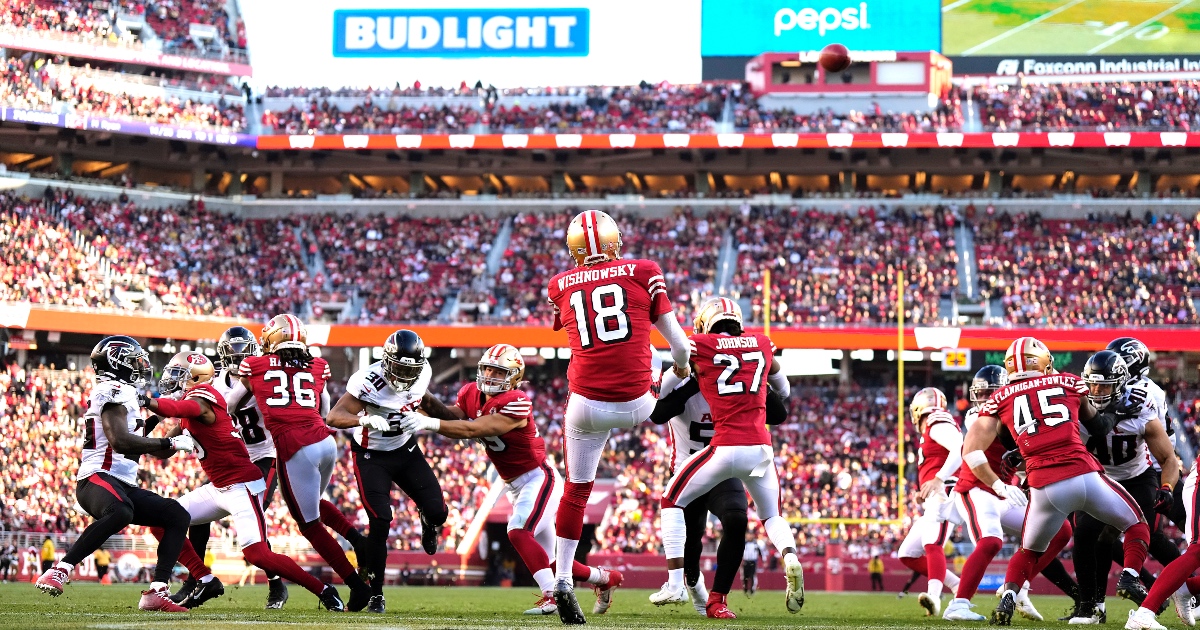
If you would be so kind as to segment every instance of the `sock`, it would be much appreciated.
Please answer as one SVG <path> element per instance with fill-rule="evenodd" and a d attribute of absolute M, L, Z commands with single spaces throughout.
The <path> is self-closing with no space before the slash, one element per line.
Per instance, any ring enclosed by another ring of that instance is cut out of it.
<path fill-rule="evenodd" d="M 1167 599 L 1182 585 L 1188 582 L 1188 578 L 1200 567 L 1200 545 L 1191 544 L 1183 555 L 1164 569 L 1142 604 L 1142 607 L 1155 611 L 1159 610 Z"/>
<path fill-rule="evenodd" d="M 977 542 L 975 549 L 968 557 L 963 567 L 961 581 L 956 591 L 956 598 L 969 600 L 974 597 L 990 563 L 1002 548 L 1004 542 L 998 537 L 989 536 L 981 539 Z"/>
<path fill-rule="evenodd" d="M 768 519 L 763 524 L 768 537 L 779 553 L 783 555 L 786 549 L 796 547 L 795 538 L 793 534 L 789 523 L 782 517 L 777 515 Z"/>
<path fill-rule="evenodd" d="M 583 564 L 577 561 L 573 561 L 572 573 L 573 579 L 577 581 L 583 581 L 590 584 L 601 586 L 607 584 L 607 579 L 604 579 L 600 570 Z"/>
<path fill-rule="evenodd" d="M 960 582 L 960 578 L 952 572 L 947 571 L 945 576 L 944 583 L 947 588 L 952 591 L 956 589 Z"/>
<path fill-rule="evenodd" d="M 320 519 L 322 523 L 344 538 L 353 545 L 359 544 L 363 538 L 361 534 L 338 508 L 327 500 L 321 500 L 320 505 Z"/>
<path fill-rule="evenodd" d="M 1027 599 L 1028 597 L 1030 584 L 1027 580 L 1021 587 L 1017 594 L 1017 599 Z"/>
<path fill-rule="evenodd" d="M 189 528 L 188 533 L 188 539 L 193 549 L 198 556 L 202 558 L 205 556 L 207 546 L 211 533 L 211 523 L 203 523 L 205 524 L 194 525 Z"/>
<path fill-rule="evenodd" d="M 552 571 L 548 566 L 533 573 L 533 577 L 538 585 L 540 591 L 544 593 L 553 591 L 554 581 L 553 569 Z"/>
<path fill-rule="evenodd" d="M 722 536 L 717 548 L 717 563 L 711 587 L 712 591 L 722 593 L 729 593 L 735 581 L 745 547 L 747 523 L 746 510 L 740 512 L 730 511 L 720 515 L 720 521 L 723 529 Z M 697 569 L 699 564 L 697 557 Z M 697 579 L 700 574 L 698 570 Z"/>
<path fill-rule="evenodd" d="M 372 575 L 371 584 L 373 594 L 382 595 L 383 580 L 386 567 L 387 551 L 387 540 L 390 532 L 391 518 L 390 513 L 387 518 L 371 518 L 369 522 L 367 542 L 362 554 L 358 558 L 359 565 L 364 568 Z"/>
<path fill-rule="evenodd" d="M 670 589 L 675 590 L 684 586 L 684 573 L 682 568 L 676 569 L 668 569 L 668 585 Z"/>
<path fill-rule="evenodd" d="M 149 586 L 149 590 L 154 591 L 154 590 L 165 589 L 167 588 L 167 583 L 162 581 L 152 581 Z"/>
<path fill-rule="evenodd" d="M 942 545 L 930 544 L 924 546 L 925 554 L 927 560 L 928 576 L 931 581 L 937 581 L 939 585 L 944 581 L 946 570 L 946 557 Z"/>
<path fill-rule="evenodd" d="M 1173 541 L 1171 541 L 1161 529 L 1155 529 L 1151 532 L 1149 546 L 1150 555 L 1161 564 L 1165 567 L 1171 562 L 1178 558 L 1181 554 Z"/>
<path fill-rule="evenodd" d="M 1041 569 L 1040 574 L 1046 578 L 1066 595 L 1074 600 L 1079 600 L 1079 586 L 1070 575 L 1058 558 L 1053 558 L 1045 567 Z"/>
<path fill-rule="evenodd" d="M 549 558 L 545 550 L 536 540 L 532 532 L 524 529 L 515 529 L 508 532 L 509 540 L 528 569 L 535 574 L 542 570 L 547 569 L 551 566 Z"/>
<path fill-rule="evenodd" d="M 943 588 L 943 583 L 941 580 L 929 579 L 927 585 L 927 594 L 933 598 L 940 598 Z"/>
<path fill-rule="evenodd" d="M 243 555 L 251 564 L 278 575 L 285 576 L 294 583 L 298 584 L 314 594 L 319 595 L 323 590 L 325 586 L 320 580 L 305 571 L 290 558 L 271 551 L 264 542 L 257 542 L 243 549 Z"/>
<path fill-rule="evenodd" d="M 320 522 L 311 522 L 302 527 L 301 532 L 317 552 L 343 580 L 351 589 L 364 584 L 345 554 L 334 538 L 325 529 Z"/>
<path fill-rule="evenodd" d="M 211 574 L 201 577 L 197 580 L 201 583 L 206 583 L 210 582 L 216 577 Z"/>
<path fill-rule="evenodd" d="M 1005 583 L 1018 585 L 1022 584 L 1027 580 L 1038 560 L 1044 554 L 1035 552 L 1021 547 L 1010 560 L 1008 565 L 1005 579 Z"/>
<path fill-rule="evenodd" d="M 1143 566 L 1148 553 L 1149 533 L 1148 526 L 1143 522 L 1138 522 L 1124 532 L 1125 539 L 1123 544 L 1124 560 L 1123 566 L 1127 569 L 1132 569 L 1136 575 Z"/>
<path fill-rule="evenodd" d="M 558 535 L 557 539 L 556 560 L 556 581 L 572 581 L 572 570 L 575 553 L 579 544 L 579 540 L 564 538 Z"/>
<path fill-rule="evenodd" d="M 686 527 L 683 509 L 676 507 L 664 507 L 660 513 L 660 538 L 662 542 L 664 556 L 669 560 L 682 559 L 684 555 L 684 550 L 686 538 Z"/>
<path fill-rule="evenodd" d="M 211 570 L 205 566 L 190 544 L 181 544 L 180 549 L 177 555 L 178 561 L 186 567 L 189 573 L 190 577 L 200 580 L 206 577 L 211 578 Z M 165 529 L 158 527 L 151 527 L 150 530 L 152 534 L 161 544 L 166 536 Z"/>
<path fill-rule="evenodd" d="M 1060 529 L 1051 540 L 1045 553 L 1041 555 L 1028 579 L 1031 579 L 1052 562 L 1056 560 L 1058 555 L 1070 541 L 1072 536 L 1072 528 L 1065 520 Z"/>
<path fill-rule="evenodd" d="M 60 569 L 67 573 L 68 577 L 73 570 L 74 566 L 73 564 L 69 564 L 65 562 L 60 561 L 55 564 L 55 567 Z"/>
<path fill-rule="evenodd" d="M 900 557 L 899 559 L 906 567 L 915 572 L 926 576 L 928 575 L 928 571 L 926 558 L 923 556 L 918 558 L 904 557 Z M 910 587 L 913 581 L 915 583 L 915 579 L 909 583 Z"/>
<path fill-rule="evenodd" d="M 1195 577 L 1191 577 L 1186 580 L 1185 583 L 1188 589 L 1193 595 L 1200 594 L 1200 576 Z"/>

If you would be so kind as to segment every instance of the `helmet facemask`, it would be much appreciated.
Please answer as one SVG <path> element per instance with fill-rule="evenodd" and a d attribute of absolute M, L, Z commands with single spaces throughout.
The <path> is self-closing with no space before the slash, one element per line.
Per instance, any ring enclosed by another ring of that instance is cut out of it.
<path fill-rule="evenodd" d="M 385 377 L 396 391 L 407 391 L 420 377 L 426 363 L 423 358 L 418 362 L 408 357 L 400 358 L 384 355 L 383 362 Z"/>
<path fill-rule="evenodd" d="M 513 389 L 514 385 L 513 381 L 517 376 L 518 371 L 514 368 L 507 368 L 498 364 L 480 362 L 477 377 L 477 386 L 482 393 L 489 395 L 496 395 Z"/>

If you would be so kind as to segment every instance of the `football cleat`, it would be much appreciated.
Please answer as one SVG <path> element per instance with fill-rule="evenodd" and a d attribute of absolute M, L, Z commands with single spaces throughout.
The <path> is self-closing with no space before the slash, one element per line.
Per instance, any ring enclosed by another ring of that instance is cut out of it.
<path fill-rule="evenodd" d="M 370 601 L 372 596 L 372 592 L 369 586 L 364 585 L 357 588 L 351 588 L 350 598 L 346 603 L 346 609 L 350 612 L 359 612 L 366 608 Z"/>
<path fill-rule="evenodd" d="M 940 615 L 941 611 L 941 605 L 940 598 L 936 598 L 923 591 L 917 596 L 917 601 L 920 606 L 925 609 L 927 617 L 936 617 Z"/>
<path fill-rule="evenodd" d="M 802 565 L 794 554 L 788 554 L 784 559 L 787 588 L 785 596 L 786 607 L 789 612 L 794 614 L 801 610 L 805 601 L 805 597 Z"/>
<path fill-rule="evenodd" d="M 566 625 L 578 625 L 585 624 L 586 620 L 579 605 L 571 582 L 561 578 L 555 584 L 553 594 L 558 614 L 562 623 Z"/>
<path fill-rule="evenodd" d="M 1010 590 L 1004 592 L 1001 597 L 1000 602 L 991 615 L 990 623 L 993 625 L 1007 626 L 1011 625 L 1011 620 L 1015 610 L 1015 593 Z"/>
<path fill-rule="evenodd" d="M 1193 597 L 1185 582 L 1171 597 L 1177 616 L 1187 626 L 1195 626 L 1194 603 Z"/>
<path fill-rule="evenodd" d="M 669 604 L 680 604 L 688 602 L 688 596 L 686 586 L 682 585 L 673 590 L 668 582 L 663 584 L 659 591 L 649 596 L 649 601 L 657 606 L 661 606 Z"/>
<path fill-rule="evenodd" d="M 189 598 L 191 594 L 195 589 L 199 581 L 189 575 L 180 588 L 176 593 L 172 595 L 170 599 L 175 603 L 183 605 L 185 601 Z"/>
<path fill-rule="evenodd" d="M 439 538 L 438 527 L 427 524 L 423 517 L 421 518 L 422 528 L 422 549 L 429 555 L 433 555 L 438 551 L 439 543 Z"/>
<path fill-rule="evenodd" d="M 727 608 L 727 595 L 716 593 L 709 593 L 705 608 L 705 616 L 714 619 L 735 619 L 736 615 Z"/>
<path fill-rule="evenodd" d="M 1077 606 L 1074 615 L 1067 620 L 1070 625 L 1100 625 L 1105 624 L 1107 620 L 1104 608 L 1099 605 L 1089 602 L 1080 602 Z"/>
<path fill-rule="evenodd" d="M 618 570 L 599 569 L 602 576 L 608 576 L 605 585 L 595 585 L 594 588 L 596 595 L 596 602 L 593 609 L 593 614 L 605 614 L 611 606 L 613 592 L 622 584 L 622 575 Z"/>
<path fill-rule="evenodd" d="M 1126 630 L 1166 630 L 1166 628 L 1158 622 L 1153 611 L 1140 607 L 1138 609 L 1130 611 L 1125 626 Z"/>
<path fill-rule="evenodd" d="M 1119 596 L 1134 602 L 1140 607 L 1148 594 L 1146 589 L 1139 576 L 1122 569 L 1115 593 Z"/>
<path fill-rule="evenodd" d="M 325 589 L 320 593 L 319 598 L 320 604 L 328 610 L 332 612 L 345 612 L 345 607 L 335 587 L 331 585 L 326 585 Z"/>
<path fill-rule="evenodd" d="M 266 609 L 282 609 L 288 600 L 288 589 L 281 578 L 277 578 L 272 580 L 268 580 L 269 591 L 266 605 Z"/>
<path fill-rule="evenodd" d="M 188 609 L 170 600 L 168 588 L 164 585 L 155 589 L 150 589 L 142 591 L 138 607 L 142 610 L 149 611 L 174 612 L 188 612 Z"/>
<path fill-rule="evenodd" d="M 374 595 L 371 596 L 367 606 L 367 612 L 371 613 L 382 614 L 386 613 L 386 605 L 384 595 Z"/>
<path fill-rule="evenodd" d="M 68 573 L 57 566 L 53 566 L 41 575 L 35 583 L 36 588 L 54 597 L 60 596 L 68 580 Z"/>
<path fill-rule="evenodd" d="M 689 596 L 694 607 L 701 616 L 708 616 L 707 607 L 709 601 L 710 595 L 705 585 L 703 572 L 701 572 L 696 584 L 688 587 Z M 726 600 L 722 598 L 721 603 L 724 604 Z"/>
<path fill-rule="evenodd" d="M 986 621 L 987 618 L 971 610 L 975 606 L 970 600 L 963 598 L 956 598 L 951 600 L 942 616 L 943 619 L 949 621 Z"/>
<path fill-rule="evenodd" d="M 1024 589 L 1019 591 L 1015 600 L 1016 610 L 1021 616 L 1034 621 L 1043 621 L 1043 617 L 1040 613 L 1034 606 L 1028 595 L 1028 591 Z"/>
<path fill-rule="evenodd" d="M 557 613 L 557 606 L 552 592 L 548 591 L 543 593 L 532 608 L 525 610 L 523 614 L 528 615 L 549 615 Z"/>
<path fill-rule="evenodd" d="M 219 597 L 224 594 L 225 589 L 220 580 L 214 576 L 212 580 L 205 582 L 201 581 L 192 592 L 190 595 L 181 605 L 189 609 L 198 607 L 209 600 Z"/>

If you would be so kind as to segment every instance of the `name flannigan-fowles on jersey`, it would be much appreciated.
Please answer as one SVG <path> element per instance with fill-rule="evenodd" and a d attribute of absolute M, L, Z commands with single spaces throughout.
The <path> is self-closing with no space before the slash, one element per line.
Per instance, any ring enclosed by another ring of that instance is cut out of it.
<path fill-rule="evenodd" d="M 398 391 L 388 382 L 382 362 L 376 362 L 352 375 L 347 383 L 347 393 L 363 402 L 367 414 L 384 417 L 396 426 L 405 413 L 415 411 L 419 406 L 432 378 L 432 368 L 426 362 L 419 377 L 408 390 Z M 356 427 L 353 431 L 353 439 L 358 446 L 368 450 L 387 451 L 398 449 L 409 441 L 414 433 L 394 430 L 383 432 L 365 427 Z"/>
<path fill-rule="evenodd" d="M 1124 398 L 1126 402 L 1140 401 L 1140 413 L 1135 417 L 1122 417 L 1111 433 L 1105 436 L 1090 436 L 1085 428 L 1081 428 L 1081 437 L 1088 449 L 1104 468 L 1106 474 L 1111 478 L 1118 481 L 1130 480 L 1144 472 L 1154 464 L 1144 437 L 1147 425 L 1155 419 L 1165 422 L 1165 411 L 1159 405 L 1156 396 L 1140 383 L 1127 387 Z"/>
<path fill-rule="evenodd" d="M 239 433 L 252 461 L 276 457 L 276 451 L 274 441 L 270 431 L 266 429 L 265 422 L 258 410 L 256 397 L 247 395 L 247 388 L 227 369 L 222 369 L 211 383 L 224 398 L 235 428 Z M 233 408 L 244 396 L 247 402 L 239 408 Z"/>
<path fill-rule="evenodd" d="M 132 386 L 114 381 L 100 381 L 93 389 L 88 408 L 84 416 L 84 438 L 81 460 L 77 478 L 81 480 L 98 472 L 105 472 L 130 485 L 137 485 L 138 460 L 129 458 L 113 450 L 105 433 L 101 417 L 104 407 L 108 404 L 120 405 L 125 416 L 127 429 L 131 433 L 139 433 L 144 425 L 140 410 L 138 390 Z"/>

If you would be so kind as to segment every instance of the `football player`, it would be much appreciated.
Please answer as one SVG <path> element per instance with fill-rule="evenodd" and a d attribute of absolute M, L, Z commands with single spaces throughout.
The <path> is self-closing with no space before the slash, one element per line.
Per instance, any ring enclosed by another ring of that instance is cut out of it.
<path fill-rule="evenodd" d="M 1132 377 L 1122 357 L 1114 351 L 1104 350 L 1090 357 L 1081 375 L 1089 388 L 1088 398 L 1099 411 L 1110 411 L 1123 406 L 1132 410 L 1134 415 L 1119 413 L 1114 431 L 1105 435 L 1090 435 L 1085 428 L 1082 437 L 1088 449 L 1103 466 L 1107 477 L 1119 483 L 1135 499 L 1147 523 L 1173 501 L 1173 489 L 1179 477 L 1179 464 L 1163 421 L 1157 397 L 1142 384 L 1131 386 Z M 1075 567 L 1083 597 L 1080 608 L 1072 618 L 1072 623 L 1084 623 L 1106 615 L 1104 602 L 1111 560 L 1112 540 L 1103 538 L 1104 524 L 1087 514 L 1080 514 L 1075 520 Z M 1167 537 L 1156 527 L 1151 534 L 1150 552 L 1164 567 L 1180 556 L 1179 552 L 1169 540 L 1166 545 L 1155 544 L 1154 536 Z M 1163 463 L 1161 476 L 1151 464 L 1151 456 Z M 1171 551 L 1163 555 L 1163 548 Z"/>
<path fill-rule="evenodd" d="M 285 502 L 301 533 L 350 588 L 351 595 L 345 607 L 352 612 L 363 610 L 370 600 L 371 590 L 355 570 L 340 546 L 321 524 L 321 497 L 329 483 L 337 457 L 337 445 L 319 409 L 321 395 L 331 375 L 328 363 L 311 355 L 306 342 L 307 334 L 299 319 L 291 314 L 274 316 L 264 327 L 260 340 L 262 355 L 243 358 L 236 375 L 254 398 L 276 445 L 278 472 Z"/>
<path fill-rule="evenodd" d="M 564 416 L 564 465 L 567 473 L 564 494 L 556 519 L 557 553 L 555 596 L 559 619 L 566 624 L 586 623 L 574 593 L 572 578 L 573 560 L 581 537 L 584 513 L 602 453 L 611 430 L 633 428 L 648 418 L 656 401 L 651 389 L 650 329 L 656 327 L 669 343 L 678 377 L 687 377 L 688 346 L 686 337 L 675 316 L 660 267 L 650 260 L 621 260 L 622 237 L 616 222 L 604 212 L 589 210 L 574 217 L 567 229 L 567 246 L 577 268 L 557 274 L 549 281 L 548 296 L 555 312 L 553 330 L 567 329 L 571 352 L 568 375 L 570 393 Z"/>
<path fill-rule="evenodd" d="M 260 494 L 264 514 L 273 501 L 278 482 L 274 441 L 258 410 L 256 399 L 250 395 L 236 375 L 237 368 L 246 357 L 260 355 L 261 349 L 253 333 L 244 327 L 236 326 L 226 330 L 217 343 L 218 371 L 211 382 L 225 400 L 231 416 L 253 462 L 261 471 L 266 484 L 266 491 Z M 365 538 L 331 502 L 321 499 L 321 522 L 342 536 L 358 550 L 364 547 Z M 267 609 L 282 609 L 288 598 L 288 590 L 279 575 L 265 569 L 268 581 Z M 188 538 L 199 557 L 204 557 L 210 533 L 209 522 L 190 527 Z M 177 603 L 184 602 L 198 583 L 191 574 L 172 598 Z M 327 407 L 327 394 L 322 391 L 322 406 Z"/>
<path fill-rule="evenodd" d="M 684 509 L 730 478 L 739 478 L 752 497 L 766 534 L 783 558 L 787 585 L 784 604 L 790 613 L 797 613 L 804 605 L 803 572 L 796 553 L 794 536 L 788 523 L 781 513 L 780 490 L 771 437 L 766 428 L 766 402 L 769 376 L 780 374 L 779 364 L 773 360 L 774 346 L 765 335 L 744 333 L 740 308 L 732 300 L 720 299 L 697 318 L 700 331 L 690 339 L 690 357 L 696 367 L 696 377 L 703 397 L 710 405 L 714 429 L 710 444 L 687 458 L 672 477 L 661 498 L 660 535 L 667 560 L 668 582 L 649 598 L 656 605 L 688 602 L 683 564 L 686 529 Z"/>
<path fill-rule="evenodd" d="M 407 414 L 423 407 L 423 401 L 433 399 L 426 392 L 432 376 L 422 339 L 412 330 L 402 329 L 392 333 L 383 344 L 383 359 L 352 375 L 347 384 L 347 390 L 328 415 L 330 426 L 354 430 L 352 446 L 356 476 L 362 501 L 369 517 L 369 531 L 365 554 L 359 556 L 359 562 L 369 576 L 372 594 L 368 607 L 369 612 L 384 613 L 386 604 L 382 592 L 387 556 L 387 540 L 393 518 L 391 488 L 394 483 L 416 504 L 422 522 L 422 544 L 426 553 L 432 555 L 438 550 L 438 534 L 448 515 L 441 487 L 412 431 L 400 428 L 400 421 Z"/>
<path fill-rule="evenodd" d="M 267 488 L 261 471 L 251 461 L 246 447 L 235 430 L 223 397 L 212 384 L 215 369 L 211 361 L 200 352 L 180 352 L 173 357 L 164 369 L 159 388 L 160 393 L 171 398 L 145 399 L 147 408 L 166 417 L 178 418 L 182 421 L 168 433 L 168 437 L 187 434 L 193 438 L 201 467 L 209 479 L 207 483 L 179 498 L 178 502 L 188 511 L 193 525 L 206 524 L 227 517 L 232 517 L 239 545 L 246 561 L 276 576 L 282 575 L 316 595 L 322 605 L 330 611 L 340 612 L 345 609 L 335 587 L 325 584 L 305 571 L 288 557 L 272 552 L 268 547 L 261 495 Z M 191 576 L 199 583 L 182 605 L 190 609 L 224 593 L 223 585 L 195 555 L 191 554 L 187 565 Z"/>
<path fill-rule="evenodd" d="M 727 606 L 727 596 L 736 577 L 739 563 L 753 545 L 756 561 L 761 550 L 757 542 L 746 542 L 748 504 L 744 487 L 739 478 L 731 478 L 720 483 L 709 492 L 693 501 L 684 511 L 686 526 L 686 537 L 684 549 L 684 573 L 690 599 L 698 614 L 712 618 L 732 619 L 737 617 Z M 713 435 L 711 407 L 701 394 L 699 385 L 694 375 L 681 380 L 672 372 L 666 372 L 662 377 L 660 397 L 649 419 L 656 424 L 667 424 L 670 431 L 672 450 L 670 474 L 676 474 L 680 465 L 693 454 L 709 446 Z M 708 516 L 711 511 L 721 521 L 722 537 L 717 550 L 717 567 L 711 594 L 706 588 L 700 568 L 700 558 Z M 725 298 L 712 298 L 699 309 L 694 325 L 697 334 L 704 330 L 710 317 L 736 305 Z M 780 393 L 768 392 L 766 423 L 770 425 L 780 424 L 787 418 L 787 412 Z M 742 571 L 749 573 L 745 591 L 749 594 L 755 567 L 749 566 Z M 783 383 L 783 396 L 788 393 L 788 384 L 785 377 Z M 725 300 L 729 305 L 718 304 L 717 300 Z"/>
<path fill-rule="evenodd" d="M 992 488 L 981 483 L 965 462 L 957 473 L 958 479 L 950 498 L 975 547 L 963 566 L 961 580 L 942 618 L 949 621 L 985 621 L 986 617 L 971 611 L 971 602 L 990 563 L 1003 546 L 1003 533 L 1018 538 L 1026 516 L 1020 499 L 1015 503 L 999 496 Z M 980 406 L 1007 382 L 1007 373 L 1001 365 L 986 365 L 976 373 L 969 388 L 969 397 L 973 407 L 965 415 L 964 423 L 968 432 L 977 420 Z M 1006 483 L 1012 484 L 1015 471 L 1004 459 L 1007 450 L 1005 441 L 1012 441 L 1006 430 L 989 445 L 985 452 L 990 468 Z M 1072 530 L 1065 520 L 1032 574 L 1037 574 L 1056 561 L 1058 554 L 1070 540 Z M 1016 611 L 1027 618 L 1041 622 L 1042 617 L 1028 597 L 1029 584 L 1027 580 L 1015 596 Z M 1066 584 L 1068 595 L 1075 596 L 1079 590 L 1071 581 Z M 1056 575 L 1055 584 L 1062 584 L 1062 576 Z"/>
<path fill-rule="evenodd" d="M 476 382 L 464 385 L 458 393 L 456 404 L 447 408 L 452 419 L 428 418 L 415 413 L 407 416 L 400 426 L 402 430 L 428 430 L 454 439 L 477 439 L 504 482 L 513 510 L 507 525 L 509 540 L 532 574 L 541 591 L 541 598 L 524 614 L 545 615 L 557 613 L 557 606 L 553 595 L 554 574 L 549 558 L 554 554 L 555 536 L 553 516 L 557 511 L 563 493 L 560 475 L 546 462 L 545 445 L 532 418 L 532 402 L 518 387 L 524 376 L 525 363 L 518 349 L 508 344 L 497 344 L 486 350 L 479 362 Z M 593 613 L 603 614 L 611 607 L 613 591 L 621 584 L 622 575 L 619 571 L 590 567 L 573 560 L 572 578 L 594 585 L 597 597 Z"/>
<path fill-rule="evenodd" d="M 953 485 L 962 460 L 962 434 L 957 421 L 947 410 L 947 402 L 944 392 L 931 387 L 917 391 L 910 404 L 910 412 L 913 425 L 920 437 L 918 451 L 918 480 L 920 484 L 916 499 L 923 503 L 922 515 L 913 521 L 909 531 L 898 549 L 898 557 L 905 566 L 928 577 L 927 591 L 918 595 L 917 600 L 928 616 L 938 616 L 941 611 L 941 595 L 944 584 L 953 590 L 958 584 L 958 577 L 947 571 L 944 545 L 957 524 L 953 504 L 949 501 L 946 488 Z"/>
<path fill-rule="evenodd" d="M 1124 567 L 1117 586 L 1117 594 L 1140 604 L 1147 592 L 1138 575 L 1145 561 L 1150 532 L 1139 507 L 1124 489 L 1104 476 L 1102 467 L 1087 451 L 1080 438 L 1079 426 L 1082 421 L 1090 433 L 1107 434 L 1111 429 L 1088 399 L 1088 386 L 1076 375 L 1056 372 L 1052 356 L 1043 343 L 1029 336 L 1014 340 L 1006 352 L 1005 365 L 1009 381 L 980 406 L 978 417 L 966 436 L 963 458 L 979 480 L 1001 497 L 1020 503 L 1023 491 L 999 478 L 989 465 L 985 451 L 999 435 L 1001 424 L 1014 436 L 1026 465 L 1026 480 L 1031 489 L 1020 550 L 1010 560 L 998 607 L 993 612 L 992 623 L 1009 626 L 1015 607 L 1016 592 L 1024 585 L 1069 513 L 1081 510 L 1124 532 Z"/>
<path fill-rule="evenodd" d="M 164 451 L 193 451 L 196 445 L 191 437 L 153 438 L 145 437 L 138 389 L 144 387 L 152 373 L 148 356 L 136 340 L 127 336 L 110 336 L 101 340 L 91 351 L 90 361 L 97 378 L 83 421 L 84 429 L 83 449 L 78 474 L 76 501 L 94 519 L 60 560 L 36 580 L 36 588 L 53 596 L 60 595 L 74 567 L 97 550 L 111 537 L 131 524 L 159 527 L 164 531 L 157 552 L 157 561 L 152 583 L 141 595 L 139 609 L 185 613 L 187 609 L 169 600 L 168 585 L 173 567 L 183 548 L 190 518 L 186 510 L 175 500 L 165 498 L 136 486 L 140 454 Z"/>

